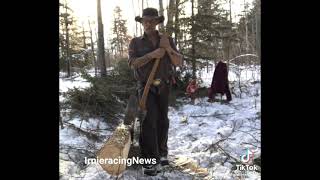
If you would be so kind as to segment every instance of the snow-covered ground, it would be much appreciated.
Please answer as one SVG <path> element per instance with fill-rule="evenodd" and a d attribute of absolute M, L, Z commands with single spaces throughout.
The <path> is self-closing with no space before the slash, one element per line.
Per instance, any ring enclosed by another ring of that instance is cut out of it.
<path fill-rule="evenodd" d="M 260 118 L 260 83 L 249 83 L 250 77 L 242 72 L 241 79 L 247 84 L 247 94 L 243 94 L 242 99 L 234 97 L 230 104 L 223 104 L 219 102 L 210 103 L 206 101 L 206 98 L 197 99 L 194 105 L 187 100 L 177 99 L 184 104 L 176 108 L 170 107 L 169 112 L 170 123 L 168 144 L 169 152 L 169 159 L 172 163 L 176 158 L 183 157 L 194 159 L 202 168 L 207 168 L 209 174 L 205 177 L 199 177 L 178 169 L 173 169 L 159 173 L 157 176 L 153 177 L 144 176 L 141 171 L 128 168 L 119 179 L 203 179 L 222 179 L 226 180 L 247 179 L 253 180 L 261 179 L 260 173 L 253 171 L 247 171 L 246 177 L 239 178 L 239 171 L 235 171 L 233 163 L 240 160 L 240 156 L 246 154 L 246 148 L 255 149 L 254 159 L 260 156 L 260 127 L 261 123 Z M 95 164 L 84 165 L 84 157 L 90 158 L 94 158 L 96 150 L 101 148 L 104 142 L 112 133 L 108 125 L 96 119 L 90 119 L 86 121 L 79 119 L 71 119 L 68 123 L 89 132 L 93 132 L 103 140 L 101 141 L 96 141 L 75 129 L 67 126 L 63 129 L 60 129 L 60 179 L 66 180 L 77 179 L 91 180 L 116 179 L 106 173 L 100 166 Z M 60 79 L 60 91 L 65 91 L 69 88 L 76 87 L 87 87 L 91 84 L 89 84 L 78 77 L 72 81 L 68 80 Z M 208 87 L 211 82 L 213 72 L 206 73 L 205 69 L 200 73 L 204 81 L 202 85 Z M 236 75 L 232 71 L 229 75 L 229 81 L 237 80 Z M 259 79 L 259 72 L 255 71 L 251 71 Z"/>

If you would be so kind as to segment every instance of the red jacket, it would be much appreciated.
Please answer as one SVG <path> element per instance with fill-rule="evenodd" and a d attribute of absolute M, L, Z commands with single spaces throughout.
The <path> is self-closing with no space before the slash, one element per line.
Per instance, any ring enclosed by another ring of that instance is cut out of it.
<path fill-rule="evenodd" d="M 192 80 L 187 87 L 186 91 L 188 95 L 189 94 L 195 93 L 198 88 L 198 85 L 197 85 L 195 80 Z"/>

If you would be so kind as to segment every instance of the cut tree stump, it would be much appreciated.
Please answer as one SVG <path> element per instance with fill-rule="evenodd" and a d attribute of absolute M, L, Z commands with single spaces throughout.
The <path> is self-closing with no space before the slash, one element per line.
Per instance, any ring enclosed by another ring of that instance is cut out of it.
<path fill-rule="evenodd" d="M 124 124 L 119 125 L 115 130 L 112 135 L 107 141 L 103 147 L 98 151 L 97 158 L 102 168 L 108 173 L 113 176 L 117 176 L 124 172 L 126 168 L 126 161 L 128 157 L 129 152 L 132 141 L 132 137 L 136 137 L 139 133 L 137 128 L 134 128 L 137 121 L 136 117 L 138 112 L 138 98 L 134 95 L 130 95 L 129 99 L 125 113 Z M 109 160 L 116 160 L 121 162 L 119 163 L 105 163 Z M 137 148 L 133 148 L 134 151 Z"/>
<path fill-rule="evenodd" d="M 100 149 L 97 155 L 97 157 L 99 161 L 100 166 L 109 174 L 115 176 L 117 176 L 124 172 L 126 168 L 126 159 L 127 159 L 131 143 L 131 136 L 129 128 L 125 125 L 121 124 L 123 125 L 118 126 L 112 135 L 107 141 L 104 146 Z M 113 164 L 108 162 L 110 162 L 110 161 L 114 162 Z M 99 159 L 103 159 L 103 161 L 101 160 Z M 114 161 L 116 160 L 117 162 Z"/>

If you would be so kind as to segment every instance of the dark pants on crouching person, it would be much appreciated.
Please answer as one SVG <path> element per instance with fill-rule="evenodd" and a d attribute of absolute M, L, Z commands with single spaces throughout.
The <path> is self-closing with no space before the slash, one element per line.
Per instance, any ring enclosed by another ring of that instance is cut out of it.
<path fill-rule="evenodd" d="M 140 132 L 140 136 L 139 140 L 142 158 L 156 158 L 158 164 L 160 161 L 160 157 L 167 156 L 168 152 L 167 142 L 168 138 L 169 121 L 168 116 L 168 105 L 169 97 L 170 85 L 167 80 L 166 82 L 162 81 L 160 85 L 156 86 L 151 85 L 149 93 L 147 98 L 146 107 L 147 112 L 145 118 L 140 120 L 141 121 Z M 141 98 L 143 93 L 144 84 L 138 83 L 139 94 L 139 98 Z"/>

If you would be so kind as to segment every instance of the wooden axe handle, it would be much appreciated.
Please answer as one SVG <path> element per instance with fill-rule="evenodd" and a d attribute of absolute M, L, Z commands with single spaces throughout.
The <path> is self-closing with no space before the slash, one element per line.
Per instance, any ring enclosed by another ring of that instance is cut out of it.
<path fill-rule="evenodd" d="M 160 60 L 160 58 L 158 58 L 156 59 L 151 72 L 149 76 L 143 92 L 142 98 L 141 98 L 139 103 L 140 107 L 142 110 L 146 110 L 146 102 L 150 87 L 153 81 L 159 64 Z"/>

